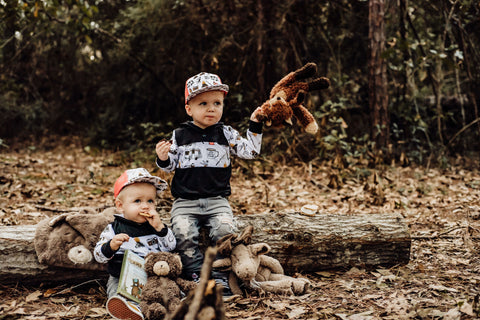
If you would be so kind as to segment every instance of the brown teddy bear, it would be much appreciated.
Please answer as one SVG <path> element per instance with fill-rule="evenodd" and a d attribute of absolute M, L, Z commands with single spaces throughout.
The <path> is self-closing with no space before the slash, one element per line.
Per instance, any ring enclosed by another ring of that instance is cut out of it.
<path fill-rule="evenodd" d="M 216 260 L 213 264 L 214 269 L 226 271 L 231 270 L 229 277 L 229 285 L 233 294 L 244 295 L 240 287 L 239 281 L 243 283 L 248 290 L 252 291 L 291 295 L 295 294 L 299 295 L 307 292 L 311 284 L 309 280 L 305 278 L 296 278 L 285 275 L 283 268 L 277 259 L 270 257 L 266 255 L 271 249 L 269 245 L 265 243 L 250 244 L 253 230 L 253 226 L 247 226 L 240 235 L 234 234 L 227 235 L 217 241 L 218 252 L 227 258 Z"/>
<path fill-rule="evenodd" d="M 325 89 L 330 86 L 330 82 L 328 78 L 322 77 L 314 79 L 311 82 L 301 81 L 314 75 L 317 71 L 317 67 L 315 63 L 308 63 L 304 66 L 296 71 L 290 73 L 281 79 L 272 89 L 270 93 L 269 100 L 262 104 L 261 111 L 257 117 L 258 120 L 264 122 L 268 126 L 280 127 L 286 124 L 292 125 L 292 118 L 294 115 L 306 132 L 314 134 L 318 131 L 318 126 L 313 116 L 302 104 L 308 92 L 316 90 Z"/>
<path fill-rule="evenodd" d="M 141 298 L 140 307 L 146 319 L 163 319 L 168 314 L 173 313 L 180 304 L 181 300 L 181 290 L 186 294 L 191 290 L 195 290 L 196 282 L 186 280 L 179 277 L 182 271 L 182 265 L 181 260 L 178 254 L 167 252 L 156 252 L 147 254 L 144 267 L 147 274 L 147 281 L 142 291 Z"/>
<path fill-rule="evenodd" d="M 104 270 L 106 266 L 97 263 L 93 257 L 92 253 L 99 236 L 105 227 L 114 220 L 115 208 L 109 208 L 99 213 L 91 208 L 83 208 L 78 211 L 65 213 L 51 218 L 46 218 L 38 223 L 35 231 L 34 244 L 39 262 L 53 266 L 94 270 Z"/>

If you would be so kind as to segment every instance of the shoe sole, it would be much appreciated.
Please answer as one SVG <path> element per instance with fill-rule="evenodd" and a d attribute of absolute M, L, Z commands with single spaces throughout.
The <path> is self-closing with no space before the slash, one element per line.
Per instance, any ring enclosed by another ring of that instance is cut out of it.
<path fill-rule="evenodd" d="M 126 320 L 130 319 L 131 320 L 143 320 L 143 318 L 142 317 L 135 313 L 127 306 L 125 302 L 119 299 L 112 299 L 108 301 L 107 309 L 111 315 L 118 319 Z"/>

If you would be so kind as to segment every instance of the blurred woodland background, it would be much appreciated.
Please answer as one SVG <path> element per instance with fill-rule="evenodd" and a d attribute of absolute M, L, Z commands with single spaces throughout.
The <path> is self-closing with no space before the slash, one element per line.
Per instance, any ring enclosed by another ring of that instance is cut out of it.
<path fill-rule="evenodd" d="M 395 160 L 403 165 L 410 162 L 446 164 L 452 155 L 475 156 L 480 148 L 480 3 L 476 0 L 334 0 L 242 0 L 220 1 L 198 0 L 0 0 L 0 148 L 8 148 L 10 143 L 53 135 L 80 136 L 90 148 L 104 148 L 131 151 L 145 150 L 152 154 L 154 145 L 159 139 L 167 137 L 178 124 L 188 119 L 184 111 L 184 83 L 187 78 L 201 71 L 217 73 L 230 87 L 224 114 L 227 123 L 244 133 L 250 113 L 266 99 L 270 89 L 281 77 L 310 61 L 318 64 L 318 75 L 331 78 L 331 88 L 308 96 L 307 106 L 318 120 L 322 131 L 314 137 L 304 133 L 296 126 L 280 130 L 273 129 L 265 136 L 264 153 L 281 153 L 283 158 L 307 161 L 317 158 L 340 166 L 354 159 L 366 159 L 372 162 Z"/>

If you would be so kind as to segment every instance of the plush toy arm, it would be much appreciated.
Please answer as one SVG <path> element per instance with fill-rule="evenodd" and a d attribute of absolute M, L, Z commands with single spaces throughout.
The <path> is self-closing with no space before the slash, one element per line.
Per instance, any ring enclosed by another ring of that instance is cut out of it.
<path fill-rule="evenodd" d="M 286 279 L 284 280 L 266 281 L 258 283 L 260 287 L 263 291 L 272 293 L 276 294 L 287 295 L 293 295 L 294 293 L 291 286 L 291 281 L 290 281 Z"/>
<path fill-rule="evenodd" d="M 224 259 L 219 259 L 214 261 L 211 267 L 217 271 L 224 271 L 231 270 L 232 264 L 232 262 L 230 258 L 222 258 Z"/>
<path fill-rule="evenodd" d="M 301 79 L 304 79 L 313 76 L 316 72 L 317 68 L 315 63 L 308 63 L 301 68 L 288 74 L 275 84 L 271 91 L 270 98 L 271 98 L 284 88 L 290 87 Z M 289 91 L 297 92 L 298 88 L 293 88 Z"/>
<path fill-rule="evenodd" d="M 49 227 L 54 227 L 59 223 L 63 221 L 67 221 L 70 225 L 71 224 L 73 223 L 70 221 L 74 221 L 75 217 L 79 217 L 79 216 L 83 218 L 86 217 L 83 215 L 92 215 L 96 214 L 96 212 L 93 208 L 85 207 L 86 208 L 82 208 L 77 212 L 70 212 L 64 213 L 51 219 L 49 223 Z M 84 221 L 83 219 L 83 223 L 85 223 Z"/>
<path fill-rule="evenodd" d="M 259 266 L 255 279 L 257 281 L 266 281 L 270 280 L 270 279 L 272 272 L 270 268 L 262 267 L 264 266 Z"/>
<path fill-rule="evenodd" d="M 315 63 L 311 62 L 306 64 L 301 68 L 299 69 L 294 72 L 295 78 L 295 80 L 298 80 L 307 78 L 313 76 L 317 71 L 317 67 Z"/>
<path fill-rule="evenodd" d="M 324 77 L 321 77 L 314 80 L 308 84 L 308 91 L 310 91 L 326 89 L 330 86 L 330 81 L 328 78 Z"/>
<path fill-rule="evenodd" d="M 61 222 L 66 220 L 67 217 L 73 213 L 64 213 L 60 215 L 53 218 L 49 221 L 48 225 L 53 228 L 54 227 Z"/>
<path fill-rule="evenodd" d="M 278 260 L 274 258 L 265 255 L 261 255 L 263 256 L 260 256 L 260 265 L 271 270 L 272 273 L 283 274 L 284 274 L 284 272 L 283 268 Z"/>
<path fill-rule="evenodd" d="M 185 280 L 187 279 L 177 278 L 176 281 L 177 284 L 180 288 L 185 294 L 188 294 L 190 291 L 195 289 L 197 284 L 193 281 Z"/>
<path fill-rule="evenodd" d="M 312 114 L 302 105 L 298 105 L 298 106 L 293 107 L 293 112 L 298 121 L 300 122 L 301 126 L 305 128 L 305 131 L 311 134 L 315 134 L 318 130 L 318 126 Z"/>
<path fill-rule="evenodd" d="M 239 285 L 238 280 L 238 279 L 233 272 L 230 272 L 228 282 L 231 290 L 234 295 L 243 295 L 243 293 Z"/>
<path fill-rule="evenodd" d="M 310 289 L 311 285 L 311 281 L 306 278 L 300 277 L 301 278 L 296 278 L 281 274 L 272 274 L 269 280 L 272 281 L 283 281 L 281 282 L 290 281 L 291 283 L 291 287 L 293 291 L 294 294 L 303 294 Z"/>

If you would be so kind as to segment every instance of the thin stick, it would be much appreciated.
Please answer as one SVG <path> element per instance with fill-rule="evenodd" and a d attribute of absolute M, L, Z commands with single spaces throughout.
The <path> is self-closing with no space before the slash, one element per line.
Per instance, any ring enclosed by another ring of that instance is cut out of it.
<path fill-rule="evenodd" d="M 201 306 L 206 286 L 210 277 L 213 261 L 215 258 L 217 253 L 217 249 L 213 247 L 208 247 L 205 253 L 205 256 L 201 271 L 200 279 L 194 295 L 187 313 L 184 318 L 186 320 L 195 320 Z"/>

